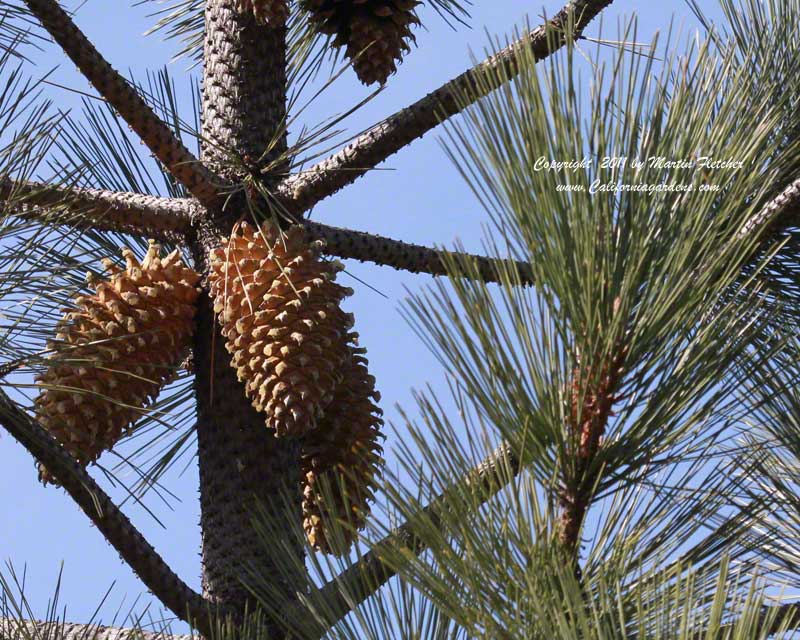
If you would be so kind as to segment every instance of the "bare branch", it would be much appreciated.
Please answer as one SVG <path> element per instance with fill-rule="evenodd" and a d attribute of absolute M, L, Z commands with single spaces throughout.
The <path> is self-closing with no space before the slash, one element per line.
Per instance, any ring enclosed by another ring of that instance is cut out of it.
<path fill-rule="evenodd" d="M 425 550 L 425 543 L 414 534 L 415 523 L 411 520 L 399 527 L 378 543 L 360 560 L 324 586 L 319 593 L 324 602 L 321 612 L 332 617 L 325 621 L 330 627 L 367 599 L 396 574 L 397 570 L 383 559 L 388 555 L 395 555 L 398 548 L 408 549 L 417 556 Z M 521 463 L 511 445 L 504 443 L 461 481 L 460 486 L 477 485 L 485 502 L 495 495 L 521 471 Z M 456 488 L 453 487 L 433 500 L 417 517 L 440 527 L 440 513 L 448 506 L 448 494 Z M 302 612 L 296 612 L 295 616 L 303 616 Z M 288 620 L 299 619 L 290 615 Z"/>
<path fill-rule="evenodd" d="M 59 640 L 197 640 L 197 636 L 183 635 L 174 635 L 141 631 L 133 629 L 119 628 L 95 625 L 48 621 L 31 621 L 0 617 L 0 637 L 10 640 L 28 638 L 53 638 Z"/>
<path fill-rule="evenodd" d="M 192 219 L 197 216 L 200 205 L 194 200 L 158 197 L 126 192 L 60 187 L 31 182 L 19 183 L 0 179 L 0 207 L 4 200 L 13 200 L 12 210 L 14 214 L 48 223 L 72 223 L 89 224 L 95 228 L 134 234 L 156 239 L 182 241 L 190 230 Z M 304 219 L 303 223 L 308 240 L 325 240 L 327 253 L 333 256 L 371 262 L 415 273 L 427 273 L 433 275 L 446 275 L 447 271 L 442 257 L 458 253 L 404 242 L 378 235 L 340 228 Z M 498 274 L 493 260 L 485 256 L 465 254 L 476 263 L 481 278 L 487 282 L 498 282 Z M 534 283 L 529 264 L 519 261 L 507 261 L 507 267 L 516 267 L 524 285 Z M 72 217 L 61 217 L 52 209 L 65 209 Z"/>
<path fill-rule="evenodd" d="M 552 50 L 549 41 L 553 31 L 562 32 L 567 28 L 570 12 L 575 11 L 574 37 L 578 37 L 586 26 L 613 0 L 571 0 L 552 19 L 532 31 L 525 37 L 457 77 L 410 106 L 390 116 L 367 131 L 334 155 L 303 172 L 286 178 L 276 189 L 276 198 L 290 215 L 297 216 L 310 209 L 318 202 L 348 185 L 401 149 L 462 110 L 464 106 L 457 98 L 467 92 L 477 100 L 499 85 L 490 80 L 499 76 L 493 72 L 503 67 L 510 78 L 517 73 L 516 61 L 520 48 L 531 47 L 535 60 L 542 60 L 559 48 L 564 42 L 563 37 Z"/>
<path fill-rule="evenodd" d="M 20 183 L 0 178 L 0 210 L 6 201 L 11 201 L 11 212 L 23 218 L 36 220 L 45 223 L 88 225 L 101 230 L 124 232 L 156 239 L 176 241 L 182 239 L 190 226 L 193 200 L 163 198 L 135 193 L 63 187 L 30 182 Z"/>
<path fill-rule="evenodd" d="M 104 98 L 115 108 L 130 127 L 135 131 L 150 150 L 189 191 L 195 197 L 206 206 L 214 207 L 222 202 L 218 192 L 223 184 L 222 180 L 197 160 L 127 81 L 108 63 L 55 0 L 25 0 L 26 5 L 84 75 Z"/>
<path fill-rule="evenodd" d="M 4 391 L 0 390 L 0 422 L 38 461 L 42 463 L 57 477 L 62 486 L 84 512 L 112 546 L 116 549 L 154 595 L 180 619 L 189 622 L 202 630 L 210 629 L 210 605 L 175 574 L 155 550 L 83 468 L 36 422 L 13 402 Z"/>
<path fill-rule="evenodd" d="M 367 261 L 415 273 L 426 273 L 437 276 L 448 274 L 443 257 L 448 256 L 465 255 L 476 264 L 482 280 L 486 282 L 498 282 L 499 275 L 494 261 L 488 257 L 454 252 L 427 247 L 368 233 L 344 229 L 306 220 L 302 222 L 309 240 L 324 240 L 326 244 L 325 253 L 342 258 L 353 258 L 363 262 Z M 515 267 L 519 274 L 522 284 L 534 284 L 530 265 L 522 261 L 505 261 L 508 268 Z"/>

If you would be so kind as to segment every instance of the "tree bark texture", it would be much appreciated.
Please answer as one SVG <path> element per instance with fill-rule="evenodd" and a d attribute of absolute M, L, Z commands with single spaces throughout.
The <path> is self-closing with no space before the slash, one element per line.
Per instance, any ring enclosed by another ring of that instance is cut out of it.
<path fill-rule="evenodd" d="M 293 593 L 278 567 L 277 555 L 287 552 L 277 544 L 268 548 L 252 526 L 252 507 L 259 501 L 278 518 L 286 520 L 284 497 L 291 494 L 296 510 L 286 528 L 296 526 L 300 521 L 299 445 L 289 438 L 276 439 L 266 426 L 264 416 L 253 409 L 231 365 L 209 301 L 204 295 L 199 303 L 194 346 L 197 402 L 202 541 L 203 595 L 212 601 L 242 611 L 250 596 L 241 580 L 247 571 L 255 570 L 290 599 Z M 207 0 L 202 115 L 203 160 L 229 179 L 242 180 L 227 159 L 233 154 L 260 168 L 285 150 L 285 133 L 281 133 L 286 109 L 286 51 L 284 27 L 272 28 L 257 25 L 252 16 L 237 13 L 235 0 Z M 209 211 L 213 223 L 201 233 L 201 244 L 195 248 L 199 267 L 205 267 L 205 257 L 215 239 L 229 233 L 231 222 L 241 215 L 241 211 L 226 211 L 224 216 Z M 298 540 L 294 546 L 299 557 L 303 550 Z"/>
<path fill-rule="evenodd" d="M 35 639 L 57 637 L 61 640 L 197 640 L 197 636 L 183 635 L 172 635 L 163 633 L 149 632 L 132 629 L 109 627 L 100 625 L 78 624 L 63 622 L 28 620 L 21 620 L 13 618 L 0 617 L 0 638 L 31 638 Z"/>
<path fill-rule="evenodd" d="M 202 108 L 203 160 L 221 174 L 234 180 L 242 178 L 226 167 L 226 156 L 232 152 L 253 168 L 261 168 L 286 150 L 286 135 L 281 132 L 286 112 L 286 27 L 268 27 L 257 24 L 250 12 L 238 13 L 235 0 L 208 0 L 206 4 L 206 29 L 204 50 L 203 101 Z"/>

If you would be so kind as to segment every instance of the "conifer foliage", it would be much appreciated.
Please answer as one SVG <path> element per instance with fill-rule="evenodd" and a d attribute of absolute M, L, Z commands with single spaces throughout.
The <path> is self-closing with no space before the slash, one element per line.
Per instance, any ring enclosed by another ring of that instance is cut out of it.
<path fill-rule="evenodd" d="M 0 0 L 0 394 L 0 424 L 40 463 L 41 479 L 60 485 L 163 605 L 207 639 L 528 638 L 732 638 L 760 640 L 800 627 L 800 602 L 773 602 L 769 595 L 800 577 L 800 454 L 798 228 L 800 153 L 796 112 L 800 90 L 800 0 L 720 0 L 727 28 L 718 29 L 689 1 L 707 34 L 684 51 L 636 36 L 636 19 L 619 31 L 617 46 L 601 33 L 592 56 L 582 31 L 612 0 L 571 0 L 553 16 L 426 96 L 388 116 L 323 160 L 344 121 L 365 103 L 357 96 L 347 113 L 308 124 L 306 107 L 339 77 L 327 54 L 340 47 L 363 84 L 386 84 L 416 39 L 412 31 L 433 12 L 462 23 L 468 15 L 458 0 L 171 0 L 158 25 L 204 59 L 196 81 L 199 131 L 191 131 L 166 71 L 145 90 L 122 77 L 102 56 L 59 0 Z M 308 219 L 315 207 L 457 113 L 442 147 L 488 216 L 484 257 L 418 245 Z M 338 281 L 344 267 L 338 257 L 446 277 L 404 299 L 406 317 L 448 374 L 450 397 L 443 402 L 433 386 L 414 393 L 418 414 L 399 412 L 398 437 L 384 453 L 382 398 L 345 302 L 355 292 Z M 138 475 L 129 495 L 142 501 L 184 451 L 195 446 L 200 498 L 201 593 L 179 578 L 92 477 L 98 456 L 111 449 Z M 20 79 L 32 24 L 60 47 L 100 95 L 80 122 L 36 105 L 38 85 Z M 11 602 L 6 577 L 0 572 L 0 637 L 112 640 L 142 631 L 40 624 Z M 107 257 L 148 237 L 177 247 L 167 255 L 152 239 L 142 260 L 126 248 L 123 268 Z M 78 294 L 85 270 L 102 262 L 107 273 L 87 277 L 92 292 Z M 129 455 L 123 449 L 148 430 L 155 437 Z M 126 127 L 139 136 L 151 157 L 129 144 Z M 56 169 L 48 181 L 35 177 L 44 165 Z M 697 170 L 700 159 L 730 159 Z M 197 158 L 184 141 L 196 137 Z"/>

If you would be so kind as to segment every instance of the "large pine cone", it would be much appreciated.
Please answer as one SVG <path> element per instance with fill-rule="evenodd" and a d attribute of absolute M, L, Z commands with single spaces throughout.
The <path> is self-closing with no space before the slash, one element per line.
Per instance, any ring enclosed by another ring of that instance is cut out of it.
<path fill-rule="evenodd" d="M 357 530 L 364 526 L 383 461 L 381 457 L 382 449 L 378 442 L 381 437 L 382 412 L 375 403 L 380 397 L 374 387 L 376 379 L 368 373 L 366 359 L 360 355 L 361 350 L 351 348 L 351 358 L 344 377 L 317 430 L 307 435 L 302 442 L 302 476 L 304 480 L 303 511 L 303 523 L 307 538 L 312 547 L 325 553 L 344 554 L 352 544 Z M 330 536 L 326 525 L 332 518 L 347 519 L 347 525 L 341 528 L 342 537 Z M 319 486 L 323 477 L 327 488 Z"/>
<path fill-rule="evenodd" d="M 353 322 L 352 316 L 341 311 L 340 302 L 353 291 L 334 282 L 335 274 L 342 269 L 340 263 L 321 261 L 319 255 L 324 243 L 305 243 L 303 228 L 295 226 L 282 233 L 269 222 L 258 229 L 246 223 L 240 223 L 222 247 L 211 252 L 209 281 L 215 309 L 239 380 L 246 383 L 246 393 L 258 411 L 265 412 L 267 425 L 279 436 L 298 436 L 314 429 L 343 377 L 343 367 L 348 360 L 347 333 Z"/>
<path fill-rule="evenodd" d="M 288 4 L 287 0 L 236 0 L 236 5 L 237 9 L 240 13 L 244 13 L 248 12 L 253 13 L 257 21 L 263 24 L 273 26 L 284 24 L 288 18 Z"/>
<path fill-rule="evenodd" d="M 126 249 L 122 252 L 127 264 L 124 270 L 105 260 L 103 265 L 111 275 L 108 280 L 86 278 L 96 293 L 75 298 L 75 309 L 69 310 L 57 329 L 57 340 L 47 344 L 54 353 L 52 365 L 35 380 L 42 389 L 34 404 L 41 423 L 81 465 L 94 461 L 105 450 L 112 448 L 132 422 L 142 415 L 142 408 L 155 399 L 161 389 L 173 376 L 185 357 L 190 344 L 199 275 L 183 265 L 177 250 L 165 258 L 159 258 L 160 247 L 152 242 L 144 259 L 140 265 L 131 250 Z M 40 469 L 43 481 L 54 481 L 46 469 Z"/>
<path fill-rule="evenodd" d="M 419 4 L 419 0 L 300 0 L 300 7 L 307 11 L 319 32 L 333 37 L 334 46 L 346 46 L 346 56 L 354 62 L 354 68 L 358 77 L 364 84 L 385 83 L 389 76 L 396 71 L 396 65 L 410 49 L 409 42 L 415 41 L 410 27 L 419 23 L 414 9 Z"/>

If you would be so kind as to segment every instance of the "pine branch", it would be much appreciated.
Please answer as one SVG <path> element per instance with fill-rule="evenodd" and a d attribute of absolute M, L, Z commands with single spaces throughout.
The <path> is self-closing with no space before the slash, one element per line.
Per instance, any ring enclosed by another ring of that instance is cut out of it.
<path fill-rule="evenodd" d="M 747 235 L 753 233 L 762 233 L 766 228 L 777 231 L 786 226 L 792 226 L 797 224 L 798 213 L 800 213 L 800 179 L 797 179 L 786 187 L 781 193 L 768 203 L 754 216 L 745 224 L 741 231 L 742 235 Z"/>
<path fill-rule="evenodd" d="M 14 214 L 44 222 L 74 222 L 69 218 L 63 220 L 53 215 L 52 207 L 64 208 L 82 217 L 94 228 L 174 241 L 182 241 L 190 230 L 192 218 L 197 216 L 199 207 L 195 201 L 95 189 L 73 189 L 30 182 L 22 184 L 0 179 L 0 203 L 13 197 Z M 327 254 L 341 258 L 351 258 L 416 273 L 427 273 L 435 276 L 446 275 L 447 269 L 441 258 L 459 253 L 404 242 L 379 235 L 340 228 L 307 220 L 303 220 L 308 240 L 325 240 Z M 466 254 L 468 258 L 475 261 L 482 279 L 487 282 L 498 282 L 498 276 L 493 260 L 485 256 Z M 524 285 L 533 283 L 529 265 L 521 261 L 507 261 L 509 266 L 516 266 Z"/>
<path fill-rule="evenodd" d="M 574 457 L 574 470 L 566 479 L 565 485 L 559 492 L 561 515 L 559 523 L 559 539 L 570 560 L 575 564 L 576 573 L 579 578 L 578 555 L 580 548 L 580 532 L 592 499 L 593 493 L 601 471 L 593 464 L 611 416 L 617 388 L 620 383 L 628 350 L 626 345 L 618 344 L 609 356 L 583 364 L 580 359 L 575 364 L 567 390 L 570 406 L 567 423 L 567 433 L 572 442 L 571 452 Z"/>
<path fill-rule="evenodd" d="M 22 184 L 0 179 L 0 203 L 14 196 L 15 214 L 44 222 L 52 221 L 52 207 L 62 207 L 86 217 L 87 221 L 95 228 L 175 241 L 189 230 L 192 218 L 196 213 L 197 203 L 187 199 L 177 199 L 95 189 L 73 189 L 30 182 Z M 336 227 L 304 219 L 308 240 L 325 240 L 327 254 L 341 258 L 350 258 L 416 273 L 443 275 L 447 273 L 442 261 L 442 250 L 409 243 L 379 235 Z M 764 207 L 742 229 L 743 234 L 756 232 L 767 223 L 774 229 L 793 224 L 800 209 L 800 178 Z M 491 260 L 487 256 L 467 255 L 478 263 L 479 272 L 486 282 L 497 282 L 497 275 Z M 522 276 L 523 284 L 533 284 L 529 265 L 521 261 L 512 261 Z"/>
<path fill-rule="evenodd" d="M 193 156 L 129 83 L 106 61 L 55 0 L 24 0 L 27 6 L 88 80 L 139 136 L 149 149 L 168 169 L 200 202 L 209 207 L 215 207 L 222 202 L 218 192 L 223 182 Z"/>
<path fill-rule="evenodd" d="M 37 460 L 45 465 L 59 480 L 62 486 L 89 518 L 110 544 L 115 548 L 153 594 L 180 619 L 191 623 L 202 631 L 210 629 L 209 604 L 180 579 L 85 470 L 76 463 L 41 426 L 11 400 L 6 393 L 0 390 L 0 422 Z"/>
<path fill-rule="evenodd" d="M 367 261 L 415 273 L 425 273 L 437 276 L 448 274 L 443 258 L 447 256 L 465 255 L 475 262 L 482 280 L 486 282 L 499 282 L 499 276 L 493 260 L 488 257 L 447 251 L 404 242 L 379 235 L 339 228 L 306 220 L 302 223 L 305 228 L 308 240 L 324 240 L 326 244 L 325 253 L 342 258 L 353 258 L 363 262 Z M 515 266 L 524 284 L 533 284 L 533 278 L 529 264 L 519 261 L 509 261 L 507 267 Z"/>
<path fill-rule="evenodd" d="M 324 603 L 323 614 L 331 616 L 326 622 L 331 627 L 372 595 L 397 573 L 397 569 L 386 562 L 382 557 L 396 553 L 398 547 L 419 556 L 425 549 L 427 545 L 414 534 L 415 526 L 414 520 L 409 520 L 373 546 L 363 558 L 322 587 L 320 595 Z M 434 527 L 441 528 L 439 514 L 448 506 L 448 494 L 454 491 L 463 491 L 464 486 L 477 486 L 477 490 L 483 492 L 482 497 L 484 502 L 488 501 L 521 471 L 521 462 L 509 444 L 503 443 L 460 482 L 433 500 L 417 517 L 429 521 Z M 293 614 L 299 617 L 304 615 L 301 610 Z M 288 620 L 299 619 L 290 615 Z"/>
<path fill-rule="evenodd" d="M 196 640 L 198 636 L 182 635 L 175 635 L 142 631 L 134 629 L 119 628 L 89 624 L 83 624 L 49 621 L 38 621 L 22 620 L 0 617 L 0 637 L 12 639 L 28 637 L 35 638 L 53 638 L 57 640 Z M 24 632 L 25 636 L 20 635 L 19 631 Z"/>
<path fill-rule="evenodd" d="M 474 96 L 475 100 L 500 86 L 490 80 L 499 76 L 495 70 L 504 66 L 508 79 L 517 73 L 516 60 L 519 49 L 530 46 L 537 61 L 546 58 L 563 44 L 564 38 L 559 39 L 555 47 L 551 48 L 553 31 L 562 33 L 567 27 L 571 12 L 575 11 L 574 37 L 578 37 L 586 26 L 613 0 L 571 0 L 554 18 L 532 31 L 525 37 L 460 75 L 410 106 L 390 116 L 367 131 L 339 152 L 305 171 L 286 178 L 277 188 L 277 199 L 290 215 L 298 216 L 322 200 L 348 185 L 385 160 L 450 117 L 460 112 L 466 106 L 458 99 L 466 95 Z"/>
<path fill-rule="evenodd" d="M 11 212 L 19 217 L 48 223 L 90 225 L 96 229 L 134 234 L 160 240 L 177 240 L 182 238 L 190 227 L 191 206 L 188 201 L 151 196 L 142 194 L 94 189 L 61 187 L 32 182 L 20 183 L 0 178 L 0 207 L 7 201 L 11 201 Z M 67 215 L 55 213 L 55 209 L 64 209 Z"/>

